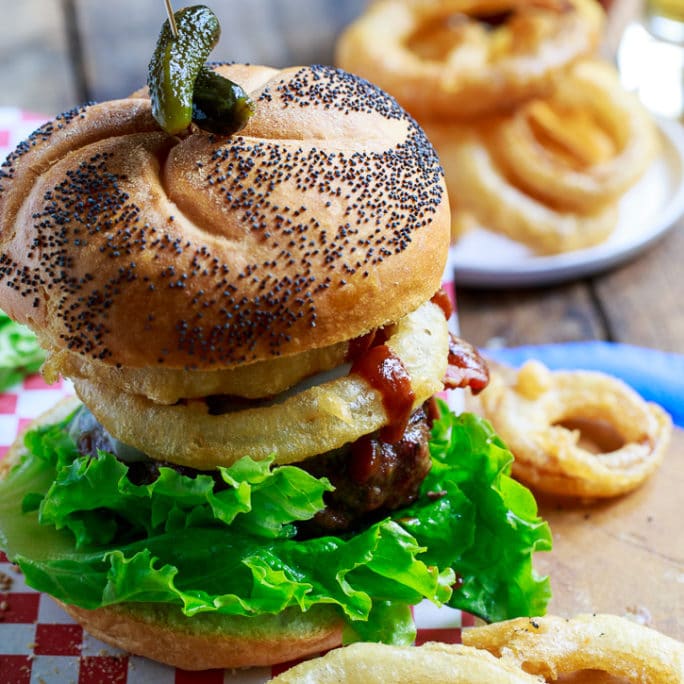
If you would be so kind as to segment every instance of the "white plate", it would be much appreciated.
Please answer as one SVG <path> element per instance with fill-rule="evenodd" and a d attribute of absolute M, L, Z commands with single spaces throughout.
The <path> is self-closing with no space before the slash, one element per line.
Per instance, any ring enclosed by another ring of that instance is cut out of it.
<path fill-rule="evenodd" d="M 659 118 L 658 123 L 662 139 L 662 152 L 639 182 L 620 200 L 620 213 L 618 225 L 608 240 L 594 247 L 551 256 L 536 256 L 527 246 L 480 228 L 468 232 L 450 250 L 450 266 L 454 273 L 454 284 L 479 287 L 528 286 L 549 284 L 589 275 L 619 264 L 645 249 L 668 230 L 684 212 L 684 128 L 675 121 Z"/>

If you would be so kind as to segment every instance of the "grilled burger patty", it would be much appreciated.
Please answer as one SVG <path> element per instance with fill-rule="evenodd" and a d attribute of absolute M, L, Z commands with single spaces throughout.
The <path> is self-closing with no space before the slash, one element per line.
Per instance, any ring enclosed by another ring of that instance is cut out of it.
<path fill-rule="evenodd" d="M 428 445 L 433 414 L 432 402 L 427 402 L 412 414 L 400 439 L 391 443 L 383 438 L 382 431 L 377 431 L 345 446 L 294 464 L 318 478 L 327 477 L 336 489 L 325 494 L 326 509 L 318 512 L 312 520 L 298 524 L 299 536 L 308 538 L 333 533 L 338 534 L 355 529 L 415 500 L 421 483 L 429 471 L 431 463 Z M 153 460 L 138 450 L 123 444 L 111 436 L 86 407 L 82 406 L 74 417 L 69 430 L 81 454 L 95 457 L 99 451 L 111 452 L 128 465 L 128 477 L 136 485 L 150 484 L 157 479 L 163 466 L 187 476 L 208 475 L 214 478 L 216 492 L 228 486 L 215 471 L 202 471 L 168 462 Z"/>

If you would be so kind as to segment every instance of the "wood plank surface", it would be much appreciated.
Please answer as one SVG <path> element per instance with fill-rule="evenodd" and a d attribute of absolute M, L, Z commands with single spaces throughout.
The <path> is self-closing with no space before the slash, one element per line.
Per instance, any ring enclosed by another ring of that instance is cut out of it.
<path fill-rule="evenodd" d="M 211 5 L 221 24 L 222 34 L 219 43 L 210 56 L 211 61 L 237 61 L 279 66 L 315 63 L 332 63 L 334 43 L 338 33 L 363 9 L 366 0 L 296 0 L 251 0 L 247 2 L 225 0 Z M 119 0 L 109 3 L 76 0 L 77 15 L 84 42 L 83 50 L 92 97 L 97 100 L 122 97 L 144 84 L 148 63 L 153 51 L 161 25 L 166 17 L 163 0 L 142 3 L 137 0 Z M 176 0 L 174 8 L 185 6 Z"/>
<path fill-rule="evenodd" d="M 590 289 L 586 283 L 578 282 L 554 287 L 515 290 L 478 290 L 462 289 L 457 292 L 457 301 L 459 320 L 462 336 L 479 347 L 510 346 L 593 339 L 606 339 L 606 331 L 601 318 L 595 308 Z"/>
<path fill-rule="evenodd" d="M 18 106 L 37 113 L 56 114 L 69 108 L 78 102 L 68 52 L 66 28 L 64 24 L 60 0 L 22 0 L 18 2 L 2 2 L 0 17 L 0 106 Z"/>
<path fill-rule="evenodd" d="M 536 566 L 540 572 L 551 575 L 553 596 L 548 612 L 565 616 L 581 613 L 603 612 L 634 617 L 645 621 L 666 634 L 684 641 L 684 536 L 681 529 L 681 498 L 684 491 L 684 430 L 675 430 L 670 448 L 661 467 L 651 479 L 631 494 L 604 502 L 587 503 L 540 499 L 540 511 L 550 524 L 554 539 L 554 548 L 549 554 L 537 554 Z"/>
<path fill-rule="evenodd" d="M 684 279 L 682 275 L 684 263 L 684 222 L 680 221 L 670 233 L 650 250 L 624 267 L 606 274 L 595 281 L 597 297 L 603 304 L 611 339 L 678 353 L 684 352 Z"/>

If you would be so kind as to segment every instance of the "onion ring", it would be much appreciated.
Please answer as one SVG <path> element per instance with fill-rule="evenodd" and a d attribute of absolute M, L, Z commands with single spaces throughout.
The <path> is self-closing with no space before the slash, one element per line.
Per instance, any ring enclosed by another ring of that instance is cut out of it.
<path fill-rule="evenodd" d="M 635 95 L 624 90 L 614 67 L 606 62 L 594 59 L 580 61 L 572 66 L 559 81 L 552 94 L 544 100 L 534 100 L 521 106 L 514 114 L 495 127 L 487 142 L 491 153 L 516 183 L 528 193 L 564 210 L 585 213 L 594 212 L 617 198 L 639 179 L 654 157 L 659 146 L 655 125 Z"/>
<path fill-rule="evenodd" d="M 274 396 L 288 389 L 309 376 L 332 369 L 345 361 L 349 344 L 344 342 L 286 357 L 279 357 L 228 369 L 208 370 L 192 370 L 151 367 L 142 368 L 118 367 L 65 350 L 50 353 L 42 368 L 42 374 L 48 382 L 55 382 L 60 375 L 72 378 L 83 378 L 133 394 L 144 395 L 154 402 L 168 405 L 184 398 L 197 398 L 221 394 L 253 399 Z"/>
<path fill-rule="evenodd" d="M 500 372 L 493 373 L 489 385 L 481 395 L 483 411 L 514 456 L 513 475 L 535 490 L 561 495 L 584 497 L 610 497 L 627 493 L 642 484 L 657 468 L 662 461 L 672 433 L 672 423 L 668 414 L 658 405 L 647 402 L 620 380 L 604 373 L 585 371 L 550 371 L 539 362 L 530 361 L 523 365 L 517 375 L 508 382 Z M 623 445 L 606 453 L 595 453 L 579 445 L 580 431 L 567 429 L 563 424 L 574 420 L 607 423 L 619 436 Z"/>
<path fill-rule="evenodd" d="M 684 682 L 684 644 L 654 630 L 622 617 L 604 614 L 582 615 L 569 619 L 552 616 L 536 618 L 521 618 L 463 630 L 462 639 L 464 644 L 486 650 L 522 667 L 525 671 L 543 676 L 554 681 L 563 674 L 589 669 L 602 671 L 638 684 L 674 684 Z"/>
<path fill-rule="evenodd" d="M 397 684 L 427 684 L 438 682 L 445 684 L 529 684 L 539 684 L 540 680 L 503 660 L 495 658 L 485 650 L 471 648 L 458 644 L 427 643 L 419 647 L 402 647 L 371 643 L 355 643 L 346 647 L 332 650 L 324 656 L 300 663 L 271 680 L 271 684 L 336 684 L 343 681 L 349 684 L 383 684 L 388 681 Z"/>
<path fill-rule="evenodd" d="M 585 214 L 557 209 L 549 206 L 515 186 L 497 165 L 483 138 L 484 129 L 468 128 L 426 122 L 424 129 L 437 149 L 444 167 L 452 210 L 452 234 L 462 223 L 461 212 L 471 214 L 482 227 L 505 235 L 514 240 L 522 242 L 541 254 L 554 254 L 592 246 L 605 240 L 617 225 L 618 215 L 617 205 L 609 204 L 595 213 Z"/>
<path fill-rule="evenodd" d="M 534 2 L 514 0 L 380 0 L 371 4 L 365 13 L 343 33 L 337 45 L 335 62 L 343 68 L 369 79 L 394 96 L 410 112 L 419 118 L 470 118 L 512 107 L 516 104 L 546 91 L 560 71 L 580 57 L 593 51 L 598 43 L 603 23 L 603 12 L 594 0 L 550 0 Z"/>
<path fill-rule="evenodd" d="M 142 396 L 119 391 L 115 388 L 81 378 L 73 379 L 76 392 L 102 425 L 117 439 L 144 452 L 150 457 L 200 469 L 212 469 L 219 465 L 230 465 L 245 455 L 261 460 L 275 453 L 275 463 L 292 463 L 342 446 L 387 424 L 388 420 L 381 393 L 376 390 L 361 376 L 352 373 L 320 385 L 313 386 L 269 406 L 240 410 L 220 415 L 210 415 L 205 402 L 192 402 L 186 405 L 162 406 Z M 410 377 L 415 409 L 442 388 L 447 365 L 449 333 L 443 311 L 437 304 L 427 302 L 389 328 L 387 344 L 403 363 Z"/>

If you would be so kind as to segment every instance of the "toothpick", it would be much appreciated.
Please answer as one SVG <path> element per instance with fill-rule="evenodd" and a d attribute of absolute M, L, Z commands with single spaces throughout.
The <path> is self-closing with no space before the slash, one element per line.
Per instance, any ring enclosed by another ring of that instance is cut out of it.
<path fill-rule="evenodd" d="M 178 38 L 178 31 L 173 10 L 171 3 L 171 0 L 165 0 L 165 4 L 170 24 L 171 31 L 175 40 Z"/>

